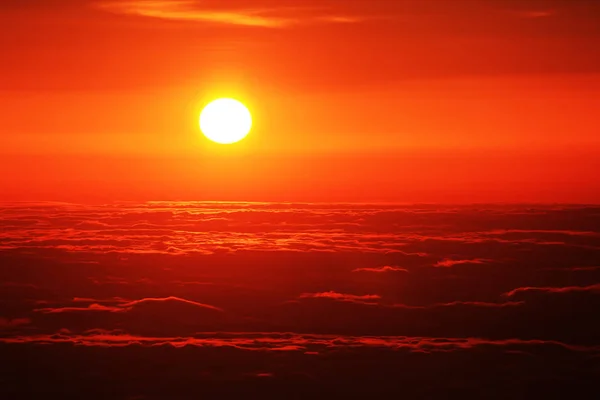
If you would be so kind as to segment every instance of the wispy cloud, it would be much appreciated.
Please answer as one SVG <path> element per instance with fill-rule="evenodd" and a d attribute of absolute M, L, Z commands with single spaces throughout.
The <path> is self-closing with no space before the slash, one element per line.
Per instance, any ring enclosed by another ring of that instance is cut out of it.
<path fill-rule="evenodd" d="M 202 4 L 192 0 L 176 0 L 172 1 L 158 0 L 140 0 L 122 1 L 107 0 L 96 3 L 99 8 L 110 12 L 170 20 L 189 21 L 269 28 L 280 28 L 293 25 L 321 23 L 353 23 L 361 21 L 358 17 L 321 13 L 317 10 L 310 10 L 286 7 L 270 8 L 246 8 L 242 9 L 234 8 L 201 8 Z"/>
<path fill-rule="evenodd" d="M 188 304 L 203 309 L 207 309 L 217 311 L 223 311 L 222 309 L 214 306 L 185 299 L 172 296 L 162 298 L 147 298 L 131 301 L 120 300 L 120 304 L 113 306 L 109 306 L 97 303 L 93 303 L 85 307 L 57 307 L 37 309 L 34 311 L 47 314 L 53 314 L 71 312 L 127 312 L 144 305 L 164 303 L 171 303 Z M 96 301 L 93 299 L 89 299 L 75 298 L 74 302 L 84 302 L 89 300 Z M 109 302 L 119 301 L 119 299 L 115 300 L 109 300 Z"/>
<path fill-rule="evenodd" d="M 410 272 L 405 268 L 404 268 L 393 266 L 385 266 L 381 267 L 373 267 L 357 268 L 352 271 L 355 272 L 372 272 L 376 273 L 393 272 Z"/>
<path fill-rule="evenodd" d="M 382 296 L 376 294 L 360 295 L 349 294 L 332 291 L 327 292 L 311 293 L 304 293 L 298 298 L 303 299 L 309 298 L 316 299 L 327 299 L 337 301 L 360 304 L 365 304 L 371 306 L 376 306 L 388 309 L 405 310 L 428 310 L 444 308 L 474 307 L 497 308 L 522 306 L 525 302 L 515 301 L 497 303 L 477 301 L 456 301 L 444 303 L 436 303 L 424 305 L 411 305 L 396 303 L 386 303 L 382 302 Z"/>
<path fill-rule="evenodd" d="M 197 307 L 209 309 L 217 311 L 223 311 L 222 309 L 214 306 L 185 299 L 171 296 L 164 298 L 145 298 L 138 300 L 132 301 L 124 304 L 123 303 L 121 307 L 130 308 L 144 304 L 158 303 L 167 302 L 177 302 L 192 305 Z"/>
<path fill-rule="evenodd" d="M 491 260 L 481 259 L 463 259 L 457 260 L 449 259 L 445 259 L 434 264 L 434 267 L 449 268 L 457 265 L 472 264 L 483 264 L 490 261 Z"/>
<path fill-rule="evenodd" d="M 91 312 L 121 312 L 126 311 L 126 309 L 118 307 L 107 306 L 95 303 L 94 303 L 84 307 L 67 307 L 49 308 L 45 308 L 37 309 L 34 311 L 49 314 L 54 314 L 70 312 L 90 311 Z"/>
<path fill-rule="evenodd" d="M 503 294 L 506 297 L 512 297 L 521 293 L 566 293 L 581 292 L 600 293 L 600 284 L 593 284 L 595 285 L 583 286 L 577 286 L 555 287 L 522 287 L 514 289 L 508 292 Z"/>
<path fill-rule="evenodd" d="M 341 301 L 358 303 L 365 304 L 378 304 L 371 301 L 376 301 L 381 299 L 381 296 L 375 294 L 361 295 L 347 294 L 331 291 L 326 292 L 312 293 L 304 293 L 300 295 L 300 298 L 324 298 L 336 300 Z"/>

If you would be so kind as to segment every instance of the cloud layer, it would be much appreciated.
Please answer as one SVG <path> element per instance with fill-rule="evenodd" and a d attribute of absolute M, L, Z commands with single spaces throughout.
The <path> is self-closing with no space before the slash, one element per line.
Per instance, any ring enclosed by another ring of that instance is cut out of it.
<path fill-rule="evenodd" d="M 72 390 L 81 395 L 84 386 L 109 387 L 124 397 L 175 396 L 152 384 L 170 378 L 183 399 L 198 390 L 185 382 L 199 380 L 208 392 L 225 380 L 262 398 L 277 397 L 275 388 L 301 382 L 312 393 L 364 393 L 351 382 L 369 382 L 370 394 L 400 393 L 394 383 L 411 376 L 402 386 L 402 394 L 433 398 L 456 389 L 457 382 L 464 382 L 464 398 L 469 398 L 468 390 L 488 382 L 507 398 L 535 387 L 535 393 L 567 393 L 552 384 L 560 376 L 570 393 L 597 381 L 597 371 L 586 366 L 598 358 L 600 329 L 596 322 L 600 301 L 600 262 L 599 208 L 580 206 L 406 206 L 386 205 L 155 202 L 109 204 L 98 206 L 57 203 L 5 203 L 0 208 L 0 351 L 7 356 L 1 375 L 13 378 L 0 392 L 9 399 L 22 392 L 38 398 L 37 388 L 66 396 L 50 377 L 57 367 L 49 362 L 61 358 L 60 374 L 84 383 Z M 174 374 L 169 378 L 130 364 L 131 359 L 148 366 L 168 362 Z M 24 386 L 19 383 L 23 376 L 31 376 L 31 368 L 37 368 L 37 385 Z M 122 392 L 129 382 L 146 382 L 131 392 Z M 513 389 L 503 384 L 503 376 L 512 376 Z M 414 384 L 414 377 L 438 386 Z M 389 365 L 407 365 L 401 374 Z M 270 382 L 271 387 L 257 388 L 257 382 Z M 120 376 L 110 374 L 117 364 Z M 462 375 L 447 376 L 449 369 Z M 435 373 L 443 365 L 445 374 Z M 70 365 L 91 365 L 77 369 Z"/>

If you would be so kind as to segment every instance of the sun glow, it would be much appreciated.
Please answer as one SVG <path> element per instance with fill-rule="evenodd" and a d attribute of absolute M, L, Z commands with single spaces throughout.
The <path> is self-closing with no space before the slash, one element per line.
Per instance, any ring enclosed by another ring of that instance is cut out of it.
<path fill-rule="evenodd" d="M 201 112 L 199 121 L 201 130 L 208 139 L 221 144 L 229 144 L 237 142 L 246 137 L 252 126 L 252 118 L 248 109 L 240 102 L 234 99 L 228 98 L 223 98 L 212 101 Z"/>

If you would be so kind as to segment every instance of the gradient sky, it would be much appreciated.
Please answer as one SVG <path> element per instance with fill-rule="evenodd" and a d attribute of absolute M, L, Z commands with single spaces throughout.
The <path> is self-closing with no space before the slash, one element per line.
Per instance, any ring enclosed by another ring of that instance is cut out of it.
<path fill-rule="evenodd" d="M 0 199 L 84 201 L 170 199 L 235 200 L 434 202 L 600 202 L 600 121 L 597 116 L 600 105 L 600 3 L 592 0 L 450 0 L 294 0 L 160 1 L 10 0 L 0 2 L 2 64 L 0 71 Z M 242 99 L 254 113 L 255 127 L 248 139 L 233 147 L 208 144 L 198 131 L 197 118 L 202 106 L 212 98 L 228 96 Z"/>

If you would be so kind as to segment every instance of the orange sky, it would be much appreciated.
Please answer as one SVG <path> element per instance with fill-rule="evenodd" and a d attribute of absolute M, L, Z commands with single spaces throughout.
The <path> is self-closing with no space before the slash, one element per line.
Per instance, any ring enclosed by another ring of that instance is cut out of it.
<path fill-rule="evenodd" d="M 2 61 L 0 69 L 0 199 L 98 201 L 133 199 L 441 202 L 545 201 L 600 202 L 600 121 L 597 116 L 600 104 L 600 4 L 594 1 L 545 0 L 424 0 L 294 0 L 162 1 L 8 0 L 0 3 Z M 197 117 L 203 104 L 214 97 L 236 96 L 250 107 L 256 123 L 251 135 L 240 144 L 222 147 L 208 144 L 198 130 Z"/>

